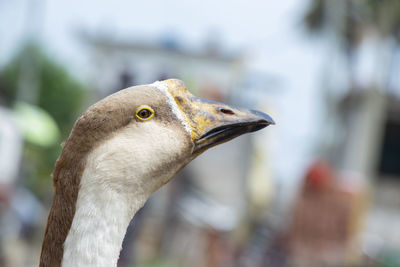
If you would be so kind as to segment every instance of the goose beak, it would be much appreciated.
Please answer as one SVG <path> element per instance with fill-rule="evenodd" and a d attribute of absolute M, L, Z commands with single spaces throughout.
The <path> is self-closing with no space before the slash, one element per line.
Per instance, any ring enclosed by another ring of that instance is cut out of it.
<path fill-rule="evenodd" d="M 190 114 L 193 119 L 192 128 L 192 135 L 195 146 L 193 154 L 199 154 L 212 147 L 230 140 L 243 134 L 258 131 L 272 124 L 275 124 L 274 120 L 268 115 L 262 112 L 255 110 L 251 110 L 237 109 L 221 103 L 205 101 L 196 97 L 193 101 L 193 109 L 191 114 Z"/>
<path fill-rule="evenodd" d="M 192 139 L 194 146 L 193 154 L 197 155 L 212 147 L 230 140 L 243 134 L 257 131 L 275 123 L 273 119 L 268 115 L 262 112 L 256 110 L 236 109 L 225 104 L 202 99 L 194 96 L 187 91 L 183 83 L 178 80 L 167 80 L 166 82 L 169 90 L 178 106 L 190 124 Z"/>

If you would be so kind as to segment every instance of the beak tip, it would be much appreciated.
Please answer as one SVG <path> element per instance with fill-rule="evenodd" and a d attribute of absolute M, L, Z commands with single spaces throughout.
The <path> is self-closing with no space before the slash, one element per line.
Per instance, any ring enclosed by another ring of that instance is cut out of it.
<path fill-rule="evenodd" d="M 273 121 L 272 117 L 265 113 L 257 110 L 250 110 L 252 114 L 256 115 L 256 116 L 261 118 L 263 120 L 269 124 L 267 125 L 274 125 L 276 124 L 274 120 Z"/>

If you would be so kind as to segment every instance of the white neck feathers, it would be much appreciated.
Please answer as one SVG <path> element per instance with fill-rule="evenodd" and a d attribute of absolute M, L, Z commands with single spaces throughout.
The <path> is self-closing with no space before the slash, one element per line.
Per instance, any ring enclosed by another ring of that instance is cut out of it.
<path fill-rule="evenodd" d="M 129 223 L 136 212 L 141 208 L 152 193 L 172 178 L 178 170 L 191 160 L 187 151 L 188 147 L 182 142 L 182 138 L 177 131 L 157 123 L 150 121 L 136 126 L 128 126 L 93 150 L 87 157 L 86 166 L 81 179 L 76 205 L 76 209 L 72 224 L 64 244 L 64 251 L 62 266 L 116 266 L 124 236 Z"/>
<path fill-rule="evenodd" d="M 95 267 L 117 266 L 122 243 L 129 223 L 135 212 L 143 205 L 144 201 L 139 200 L 134 207 L 130 207 L 128 202 L 118 195 L 118 192 L 105 192 L 100 197 L 95 186 L 91 188 L 82 188 L 78 196 L 76 213 L 68 235 L 64 244 L 64 254 L 62 262 L 62 266 L 80 266 Z"/>

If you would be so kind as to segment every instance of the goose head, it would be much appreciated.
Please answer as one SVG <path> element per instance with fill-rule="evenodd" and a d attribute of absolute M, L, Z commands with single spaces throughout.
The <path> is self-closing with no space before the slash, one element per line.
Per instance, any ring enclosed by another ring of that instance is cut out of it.
<path fill-rule="evenodd" d="M 224 104 L 201 99 L 192 95 L 181 81 L 173 79 L 146 85 L 130 87 L 107 97 L 90 107 L 79 117 L 70 134 L 57 161 L 53 174 L 55 193 L 47 224 L 41 258 L 41 266 L 59 266 L 61 263 L 66 266 L 111 266 L 116 264 L 124 235 L 130 220 L 153 192 L 172 179 L 176 173 L 197 156 L 210 148 L 243 134 L 256 131 L 274 123 L 271 117 L 260 111 L 237 109 Z"/>

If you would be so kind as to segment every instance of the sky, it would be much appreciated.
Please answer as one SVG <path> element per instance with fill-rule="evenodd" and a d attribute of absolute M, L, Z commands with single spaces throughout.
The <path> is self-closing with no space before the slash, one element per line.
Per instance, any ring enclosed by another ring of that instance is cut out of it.
<path fill-rule="evenodd" d="M 0 63 L 4 63 L 20 42 L 24 40 L 29 33 L 42 42 L 47 49 L 69 65 L 78 64 L 82 50 L 79 46 L 78 32 L 82 31 L 107 33 L 114 36 L 133 37 L 139 37 L 153 39 L 170 32 L 177 34 L 191 46 L 195 46 L 202 42 L 211 32 L 215 35 L 230 49 L 244 49 L 258 54 L 260 50 L 267 49 L 271 52 L 284 48 L 282 44 L 290 40 L 281 33 L 286 33 L 300 22 L 302 11 L 306 8 L 305 1 L 294 0 L 276 1 L 213 1 L 209 0 L 199 1 L 158 0 L 138 1 L 117 0 L 112 2 L 90 0 L 86 1 L 30 0 L 2 0 L 0 4 L 0 33 L 2 37 Z"/>
<path fill-rule="evenodd" d="M 81 31 L 92 33 L 105 33 L 118 38 L 136 38 L 156 40 L 167 34 L 177 34 L 188 47 L 199 47 L 211 33 L 219 39 L 225 49 L 245 52 L 247 56 L 247 66 L 249 70 L 271 75 L 281 81 L 279 91 L 271 93 L 272 112 L 279 128 L 275 129 L 276 147 L 276 165 L 278 176 L 292 184 L 294 179 L 298 179 L 313 154 L 312 145 L 316 137 L 319 117 L 318 105 L 319 69 L 326 58 L 320 56 L 323 50 L 308 38 L 301 24 L 301 19 L 309 0 L 284 0 L 280 1 L 266 0 L 253 1 L 245 0 L 193 0 L 189 1 L 167 0 L 125 1 L 121 0 L 107 1 L 89 0 L 85 1 L 77 0 L 62 1 L 58 0 L 0 0 L 0 66 L 4 65 L 28 37 L 32 36 L 42 44 L 48 54 L 67 67 L 72 74 L 84 81 L 94 78 L 89 75 L 90 53 L 79 35 Z"/>

